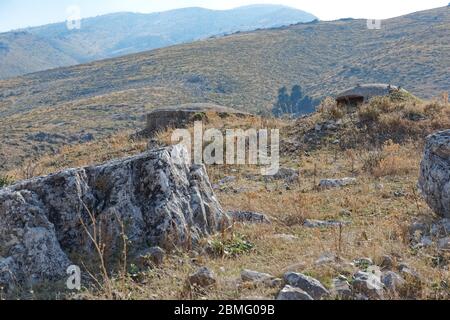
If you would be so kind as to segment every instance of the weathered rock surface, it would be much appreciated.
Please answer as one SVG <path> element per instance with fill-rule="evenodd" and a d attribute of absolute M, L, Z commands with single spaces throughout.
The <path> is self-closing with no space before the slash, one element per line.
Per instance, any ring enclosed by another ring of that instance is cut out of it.
<path fill-rule="evenodd" d="M 384 287 L 380 277 L 370 272 L 358 271 L 353 277 L 353 288 L 356 292 L 365 296 L 370 299 L 379 300 L 384 298 Z"/>
<path fill-rule="evenodd" d="M 391 292 L 395 292 L 399 290 L 404 286 L 406 282 L 401 276 L 396 273 L 392 271 L 388 271 L 382 275 L 381 280 L 387 290 Z"/>
<path fill-rule="evenodd" d="M 331 292 L 332 294 L 333 295 L 339 299 L 342 299 L 347 300 L 352 299 L 353 295 L 352 290 L 350 284 L 346 278 L 344 277 L 340 277 L 333 279 Z"/>
<path fill-rule="evenodd" d="M 423 159 L 421 164 L 419 182 L 419 186 L 424 197 L 428 205 L 433 209 L 436 214 L 446 218 L 450 218 L 450 130 L 446 130 L 430 135 L 427 139 Z"/>
<path fill-rule="evenodd" d="M 290 272 L 285 274 L 284 278 L 286 283 L 294 287 L 299 288 L 303 290 L 315 299 L 319 300 L 323 297 L 328 296 L 330 293 L 319 281 L 311 277 L 298 273 Z"/>
<path fill-rule="evenodd" d="M 309 301 L 314 300 L 309 294 L 302 290 L 298 288 L 287 285 L 280 291 L 278 295 L 277 300 L 284 301 L 302 301 L 304 300 Z"/>
<path fill-rule="evenodd" d="M 291 183 L 298 182 L 299 176 L 299 171 L 291 168 L 280 168 L 276 174 L 272 176 L 266 176 L 265 179 L 266 181 L 275 180 L 284 180 L 286 183 L 291 184 Z"/>
<path fill-rule="evenodd" d="M 195 286 L 203 288 L 207 288 L 212 286 L 216 284 L 217 281 L 214 273 L 206 267 L 201 267 L 203 268 L 198 269 L 195 273 L 191 274 L 188 279 L 188 283 L 193 286 Z"/>
<path fill-rule="evenodd" d="M 66 268 L 73 263 L 68 257 L 72 254 L 85 257 L 95 252 L 86 230 L 93 234 L 94 225 L 97 230 L 97 237 L 101 230 L 102 240 L 97 239 L 106 245 L 106 252 L 112 257 L 121 253 L 122 236 L 121 224 L 130 242 L 129 249 L 137 253 L 154 246 L 167 247 L 191 241 L 195 244 L 200 238 L 215 232 L 224 227 L 229 221 L 213 193 L 205 168 L 201 166 L 188 166 L 184 150 L 180 145 L 170 148 L 160 149 L 97 166 L 66 170 L 55 174 L 24 181 L 0 190 L 0 286 L 12 287 L 16 283 L 23 285 L 29 285 L 39 281 L 60 279 L 66 276 Z"/>
<path fill-rule="evenodd" d="M 275 277 L 269 274 L 268 274 L 246 269 L 241 272 L 241 278 L 243 282 L 249 282 L 253 283 L 257 285 L 261 284 L 270 287 L 276 287 L 282 283 L 282 280 Z"/>

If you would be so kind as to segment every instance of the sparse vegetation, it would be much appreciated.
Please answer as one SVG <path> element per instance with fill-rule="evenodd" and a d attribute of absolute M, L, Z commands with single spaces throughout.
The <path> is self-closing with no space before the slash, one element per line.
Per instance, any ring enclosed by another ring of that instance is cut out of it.
<path fill-rule="evenodd" d="M 335 254 L 343 262 L 365 257 L 378 261 L 385 255 L 391 256 L 395 265 L 406 263 L 420 275 L 420 279 L 411 276 L 402 291 L 391 299 L 450 299 L 450 293 L 444 284 L 450 282 L 450 274 L 445 267 L 449 260 L 448 253 L 439 251 L 434 247 L 414 248 L 410 242 L 409 227 L 416 219 L 432 220 L 434 215 L 418 194 L 416 187 L 423 137 L 430 131 L 450 127 L 448 106 L 437 102 L 424 101 L 411 106 L 403 102 L 384 101 L 381 108 L 378 100 L 369 104 L 379 109 L 379 118 L 364 124 L 371 129 L 370 134 L 387 139 L 376 148 L 365 140 L 368 130 L 356 131 L 353 148 L 336 149 L 326 141 L 307 153 L 283 153 L 281 166 L 299 169 L 301 180 L 287 186 L 283 183 L 249 178 L 253 172 L 257 175 L 257 167 L 207 166 L 213 184 L 231 174 L 237 178 L 215 192 L 226 211 L 239 209 L 266 213 L 272 218 L 272 224 L 235 224 L 232 229 L 207 239 L 197 248 L 181 248 L 170 251 L 164 264 L 160 267 L 145 269 L 128 266 L 128 275 L 116 274 L 111 277 L 111 289 L 116 299 L 176 299 L 180 298 L 241 299 L 250 296 L 274 297 L 279 289 L 248 285 L 236 286 L 235 280 L 243 269 L 251 269 L 280 276 L 289 269 L 313 276 L 329 287 L 333 278 L 339 275 L 351 276 L 355 269 L 345 263 L 330 263 L 319 265 L 315 262 L 325 254 Z M 96 162 L 141 151 L 145 148 L 145 141 L 130 141 L 125 133 L 108 139 L 63 149 L 61 154 L 45 156 L 40 162 L 46 172 L 77 164 Z M 329 98 L 312 117 L 295 121 L 259 119 L 223 118 L 208 115 L 204 126 L 221 128 L 257 126 L 279 127 L 284 141 L 298 139 L 302 134 L 297 131 L 299 127 L 312 127 L 326 119 L 334 119 L 334 105 Z M 404 116 L 411 107 L 427 116 L 416 120 L 403 119 L 420 128 L 414 141 L 403 136 L 399 143 L 394 141 L 396 130 L 386 133 L 378 123 L 392 117 Z M 206 265 L 222 279 L 215 288 L 198 294 L 186 290 L 185 280 L 200 265 Z M 320 179 L 355 175 L 360 183 L 343 188 L 321 190 L 316 187 Z M 348 133 L 351 127 L 361 125 L 357 110 L 346 110 L 338 117 L 344 124 L 335 134 Z M 316 229 L 303 227 L 305 219 L 347 221 L 346 225 Z M 88 286 L 74 298 L 100 299 L 106 296 L 97 286 Z M 162 144 L 168 143 L 172 128 L 157 135 Z M 202 247 L 211 254 L 198 254 Z"/>
<path fill-rule="evenodd" d="M 55 152 L 63 146 L 73 143 L 71 136 L 80 134 L 80 127 L 100 139 L 124 130 L 132 130 L 143 126 L 142 116 L 155 107 L 195 102 L 210 102 L 250 112 L 269 112 L 277 98 L 279 87 L 301 84 L 303 92 L 315 99 L 337 93 L 358 83 L 385 82 L 400 85 L 421 98 L 441 97 L 442 91 L 448 91 L 448 52 L 441 44 L 449 43 L 448 8 L 440 8 L 386 21 L 383 28 L 377 32 L 368 29 L 364 21 L 358 20 L 312 23 L 232 35 L 79 66 L 52 70 L 0 82 L 0 138 L 3 143 L 0 158 L 0 170 L 7 170 L 33 157 Z M 65 140 L 37 142 L 30 138 L 40 132 L 64 135 Z M 428 32 L 432 18 L 434 32 Z M 202 81 L 192 84 L 193 77 Z"/>

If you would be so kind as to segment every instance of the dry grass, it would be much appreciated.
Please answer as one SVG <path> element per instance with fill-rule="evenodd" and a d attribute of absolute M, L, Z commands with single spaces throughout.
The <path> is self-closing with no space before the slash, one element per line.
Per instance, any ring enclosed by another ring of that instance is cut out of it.
<path fill-rule="evenodd" d="M 422 199 L 417 200 L 412 192 L 417 180 L 417 171 L 402 171 L 377 177 L 362 171 L 357 174 L 359 184 L 342 189 L 319 191 L 315 188 L 313 177 L 305 178 L 297 185 L 291 186 L 291 190 L 286 190 L 275 183 L 261 183 L 249 180 L 242 175 L 246 170 L 240 169 L 234 186 L 253 189 L 237 193 L 226 191 L 217 191 L 218 196 L 225 209 L 250 210 L 269 214 L 274 222 L 270 225 L 235 225 L 233 232 L 241 236 L 254 245 L 254 249 L 237 256 L 212 256 L 193 252 L 175 251 L 170 254 L 164 265 L 157 269 L 143 270 L 137 277 L 128 279 L 126 292 L 122 292 L 117 278 L 117 297 L 127 299 L 178 299 L 182 298 L 237 299 L 259 296 L 271 298 L 276 295 L 278 288 L 273 289 L 242 284 L 238 280 L 242 269 L 251 269 L 281 277 L 288 270 L 301 272 L 314 276 L 330 287 L 332 278 L 341 274 L 351 276 L 355 269 L 347 263 L 332 263 L 318 266 L 315 261 L 326 253 L 337 254 L 344 262 L 367 256 L 378 262 L 386 254 L 392 256 L 397 264 L 405 262 L 418 271 L 423 281 L 422 290 L 414 295 L 416 299 L 450 299 L 450 294 L 443 284 L 450 282 L 450 274 L 447 268 L 433 264 L 435 260 L 443 255 L 434 248 L 415 250 L 410 247 L 406 230 L 414 219 L 433 216 Z M 325 160 L 335 156 L 322 150 L 310 157 L 316 164 L 318 177 L 342 177 L 350 174 L 351 162 L 341 153 L 337 162 L 332 163 Z M 200 266 L 209 266 L 217 275 L 219 280 L 216 287 L 202 294 L 194 295 L 185 287 L 185 279 Z M 316 229 L 303 228 L 302 223 L 305 218 L 345 220 L 352 224 L 342 228 Z M 82 295 L 86 298 L 97 299 L 102 294 L 88 290 Z M 298 237 L 290 241 L 277 238 L 281 233 Z M 340 214 L 343 209 L 349 210 L 352 214 L 344 219 Z M 404 191 L 406 196 L 396 197 L 394 193 L 400 190 Z M 412 145 L 401 147 L 406 154 Z M 419 153 L 416 153 L 415 162 L 419 162 Z M 357 167 L 362 167 L 363 163 L 358 160 Z"/>
<path fill-rule="evenodd" d="M 240 250 L 238 255 L 220 254 L 205 254 L 202 247 L 189 251 L 182 248 L 176 248 L 169 253 L 164 264 L 157 268 L 139 269 L 129 264 L 128 275 L 112 275 L 110 284 L 113 297 L 117 299 L 244 299 L 250 297 L 262 297 L 273 298 L 279 289 L 243 284 L 238 279 L 243 268 L 270 273 L 278 277 L 288 270 L 302 272 L 315 277 L 329 287 L 333 277 L 340 275 L 350 276 L 357 270 L 347 262 L 363 257 L 369 257 L 378 262 L 383 255 L 391 255 L 396 264 L 407 263 L 419 273 L 422 280 L 420 285 L 412 280 L 407 284 L 415 299 L 450 299 L 449 253 L 438 252 L 436 246 L 420 249 L 413 249 L 409 240 L 408 228 L 417 219 L 434 219 L 433 214 L 416 190 L 423 140 L 412 142 L 404 139 L 401 144 L 389 141 L 381 145 L 380 151 L 368 150 L 366 143 L 347 150 L 335 149 L 325 145 L 307 153 L 286 154 L 281 158 L 282 166 L 299 169 L 300 179 L 286 188 L 284 182 L 253 179 L 248 174 L 258 174 L 257 167 L 235 166 L 207 166 L 212 184 L 231 174 L 237 178 L 215 192 L 225 210 L 247 210 L 265 213 L 272 218 L 272 224 L 257 225 L 237 224 L 225 234 L 215 236 L 205 240 L 216 241 L 218 249 L 244 241 L 252 245 L 250 250 Z M 59 155 L 46 157 L 40 160 L 45 172 L 73 165 L 81 165 L 139 152 L 145 148 L 145 141 L 130 142 L 124 134 L 103 141 L 66 149 Z M 237 127 L 245 128 L 270 126 L 280 128 L 283 139 L 292 139 L 293 130 L 298 124 L 284 123 L 277 120 L 262 120 L 258 118 L 230 118 L 222 119 L 209 114 L 204 127 L 230 128 Z M 218 285 L 205 292 L 194 291 L 185 285 L 187 276 L 200 266 L 209 266 L 218 276 Z M 419 128 L 432 131 L 436 121 L 445 126 L 448 120 L 448 106 L 434 103 L 424 103 L 410 108 L 422 112 L 431 112 L 434 116 L 414 122 Z M 320 178 L 340 178 L 354 175 L 358 180 L 357 184 L 340 189 L 321 190 L 316 187 Z M 342 228 L 309 229 L 301 226 L 306 218 L 342 220 L 350 223 Z M 103 299 L 110 294 L 87 285 L 83 292 L 70 298 Z M 411 110 L 408 106 L 396 107 L 389 102 L 383 108 L 379 121 L 386 115 L 405 114 Z M 327 252 L 341 257 L 341 262 L 316 265 L 317 259 Z M 163 142 L 168 143 L 172 128 L 157 135 Z M 302 121 L 307 123 L 324 120 L 320 113 Z M 281 234 L 295 236 L 290 240 L 280 238 Z M 352 214 L 342 215 L 343 210 Z M 391 299 L 402 298 L 393 295 Z"/>
<path fill-rule="evenodd" d="M 145 140 L 135 140 L 129 137 L 132 132 L 123 132 L 104 139 L 88 143 L 62 147 L 59 153 L 52 155 L 47 155 L 37 159 L 27 161 L 24 165 L 11 170 L 6 174 L 10 179 L 17 180 L 27 179 L 36 176 L 49 174 L 64 169 L 99 164 L 115 159 L 133 155 L 142 152 L 146 149 L 147 143 Z"/>

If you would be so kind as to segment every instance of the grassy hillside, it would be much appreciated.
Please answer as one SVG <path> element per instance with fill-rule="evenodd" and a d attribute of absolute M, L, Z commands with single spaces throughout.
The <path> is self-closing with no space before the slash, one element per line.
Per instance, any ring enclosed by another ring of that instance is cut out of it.
<path fill-rule="evenodd" d="M 5 78 L 57 67 L 71 65 L 155 49 L 206 38 L 216 35 L 221 35 L 238 31 L 245 31 L 310 21 L 316 19 L 313 15 L 297 9 L 276 5 L 259 5 L 228 10 L 220 11 L 199 8 L 186 8 L 151 14 L 117 13 L 82 20 L 80 29 L 69 30 L 65 23 L 59 23 L 26 29 L 28 38 L 38 37 L 41 42 L 19 40 L 6 34 L 0 36 L 8 40 L 4 42 L 13 48 L 8 60 L 4 61 L 0 73 L 0 78 Z M 43 61 L 39 64 L 29 64 L 23 62 L 37 57 Z M 52 55 L 53 50 L 59 52 L 60 57 Z M 15 55 L 16 51 L 26 55 Z"/>
<path fill-rule="evenodd" d="M 53 68 L 76 64 L 77 60 L 67 55 L 63 52 L 53 46 L 44 39 L 36 35 L 31 34 L 27 32 L 10 32 L 8 33 L 0 33 L 0 79 L 16 76 L 22 74 Z"/>
<path fill-rule="evenodd" d="M 347 87 L 366 82 L 384 82 L 400 85 L 420 97 L 433 97 L 450 90 L 450 32 L 450 8 L 444 7 L 384 21 L 381 30 L 368 30 L 364 20 L 351 20 L 302 24 L 282 28 L 230 35 L 222 38 L 206 40 L 78 66 L 41 72 L 0 82 L 0 142 L 0 166 L 7 167 L 35 155 L 55 151 L 62 145 L 82 141 L 85 134 L 90 133 L 99 138 L 121 129 L 137 129 L 143 126 L 142 116 L 150 109 L 159 106 L 193 102 L 211 102 L 252 112 L 267 111 L 276 99 L 277 90 L 284 85 L 300 84 L 306 94 L 316 97 L 331 95 Z"/>
<path fill-rule="evenodd" d="M 399 274 L 406 280 L 393 291 L 386 290 L 386 299 L 449 299 L 449 270 L 450 252 L 437 249 L 435 237 L 432 245 L 420 246 L 416 243 L 421 236 L 411 227 L 413 222 L 423 222 L 430 230 L 434 215 L 417 192 L 418 170 L 426 133 L 450 127 L 450 110 L 448 104 L 425 101 L 398 101 L 391 98 L 376 99 L 359 110 L 351 108 L 338 111 L 335 102 L 323 103 L 319 111 L 310 117 L 293 121 L 269 120 L 256 117 L 242 118 L 207 115 L 204 128 L 218 128 L 222 131 L 232 128 L 264 127 L 279 128 L 284 146 L 294 145 L 294 149 L 285 148 L 281 154 L 281 166 L 298 172 L 300 178 L 293 181 L 263 179 L 256 166 L 206 166 L 219 201 L 227 211 L 241 210 L 259 212 L 269 215 L 272 224 L 251 224 L 235 223 L 233 227 L 222 233 L 201 241 L 194 251 L 187 247 L 169 248 L 164 263 L 160 267 L 130 266 L 124 273 L 122 268 L 113 268 L 112 276 L 103 279 L 99 285 L 83 281 L 84 290 L 74 295 L 60 288 L 35 287 L 33 295 L 25 293 L 26 298 L 42 297 L 56 299 L 112 299 L 252 299 L 259 298 L 273 299 L 282 287 L 241 282 L 239 278 L 243 269 L 265 272 L 281 278 L 286 271 L 301 272 L 318 279 L 330 290 L 334 278 L 344 276 L 350 281 L 356 270 L 368 268 L 351 262 L 364 257 L 372 260 L 378 266 L 385 266 L 385 260 L 391 261 L 387 268 L 399 273 L 401 264 L 414 272 Z M 146 149 L 147 140 L 130 140 L 128 131 L 83 145 L 65 147 L 59 153 L 41 158 L 34 163 L 32 176 L 54 172 L 66 168 L 104 162 L 112 159 L 136 154 Z M 217 286 L 204 291 L 185 285 L 188 276 L 200 266 L 206 266 L 217 274 Z M 318 187 L 319 179 L 356 177 L 356 184 L 345 187 L 324 190 Z M 342 227 L 307 228 L 303 225 L 307 218 L 345 222 Z M 333 120 L 342 122 L 337 130 L 316 131 L 315 126 Z M 22 179 L 27 167 L 19 168 L 8 173 L 11 180 Z M 167 144 L 173 128 L 156 136 L 161 144 Z M 302 145 L 307 142 L 316 145 L 306 153 Z M 346 146 L 333 143 L 335 139 L 347 140 Z M 100 262 L 94 261 L 90 270 L 97 270 Z M 107 261 L 107 266 L 114 266 L 113 261 Z"/>

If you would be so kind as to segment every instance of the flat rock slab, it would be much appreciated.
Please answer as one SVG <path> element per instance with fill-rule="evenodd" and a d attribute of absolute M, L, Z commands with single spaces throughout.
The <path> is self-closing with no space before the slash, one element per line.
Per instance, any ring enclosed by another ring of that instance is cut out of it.
<path fill-rule="evenodd" d="M 324 179 L 320 181 L 319 186 L 319 187 L 324 189 L 337 188 L 356 184 L 357 180 L 356 178 L 344 178 L 340 179 Z"/>

